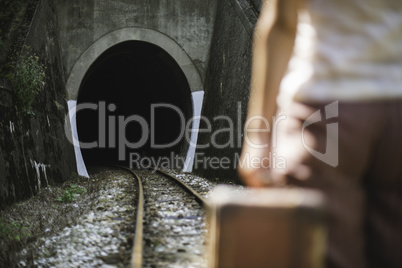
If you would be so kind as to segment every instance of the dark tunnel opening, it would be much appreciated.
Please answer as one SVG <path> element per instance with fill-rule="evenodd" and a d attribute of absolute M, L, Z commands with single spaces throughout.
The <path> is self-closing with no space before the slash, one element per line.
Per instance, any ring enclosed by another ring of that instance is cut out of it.
<path fill-rule="evenodd" d="M 80 87 L 77 103 L 77 128 L 83 157 L 86 164 L 112 163 L 130 164 L 130 159 L 134 160 L 141 156 L 155 159 L 159 157 L 184 156 L 189 148 L 184 133 L 185 124 L 192 115 L 192 105 L 191 92 L 186 78 L 179 65 L 168 53 L 158 46 L 143 41 L 127 41 L 114 46 L 105 51 L 91 66 L 85 75 Z"/>

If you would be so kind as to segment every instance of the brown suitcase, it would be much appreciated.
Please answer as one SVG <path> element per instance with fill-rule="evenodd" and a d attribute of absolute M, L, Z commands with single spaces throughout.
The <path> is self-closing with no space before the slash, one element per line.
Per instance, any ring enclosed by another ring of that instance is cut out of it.
<path fill-rule="evenodd" d="M 299 189 L 248 189 L 240 191 L 230 187 L 217 187 L 211 194 L 208 218 L 210 228 L 208 250 L 209 267 L 224 268 L 228 267 L 235 268 L 267 267 L 274 268 L 318 268 L 323 267 L 326 241 L 325 236 L 323 198 L 319 192 L 311 190 Z"/>

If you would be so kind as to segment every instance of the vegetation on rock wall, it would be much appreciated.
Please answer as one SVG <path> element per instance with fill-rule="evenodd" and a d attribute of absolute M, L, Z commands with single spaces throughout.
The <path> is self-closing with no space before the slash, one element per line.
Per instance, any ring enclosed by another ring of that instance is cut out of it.
<path fill-rule="evenodd" d="M 33 114 L 31 107 L 34 100 L 36 96 L 40 91 L 44 85 L 45 77 L 45 69 L 44 65 L 40 63 L 39 57 L 28 48 L 30 47 L 26 47 L 25 51 L 19 55 L 18 59 L 12 64 L 13 68 L 13 74 L 7 75 L 10 81 L 16 98 L 15 100 L 17 109 L 21 111 L 26 114 Z"/>
<path fill-rule="evenodd" d="M 22 48 L 31 24 L 32 18 L 36 9 L 37 4 L 39 0 L 0 0 L 0 78 L 4 78 L 10 71 L 10 63 L 12 60 Z"/>

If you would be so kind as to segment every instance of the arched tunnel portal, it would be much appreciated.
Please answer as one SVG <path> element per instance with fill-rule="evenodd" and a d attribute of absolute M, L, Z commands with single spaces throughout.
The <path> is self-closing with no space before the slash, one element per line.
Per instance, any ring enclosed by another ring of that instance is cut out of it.
<path fill-rule="evenodd" d="M 107 49 L 92 63 L 82 79 L 77 96 L 77 112 L 76 116 L 78 135 L 81 144 L 81 151 L 86 164 L 103 163 L 127 163 L 140 155 L 154 158 L 175 155 L 185 156 L 189 146 L 184 134 L 185 123 L 193 116 L 192 97 L 190 87 L 185 75 L 175 59 L 160 47 L 151 43 L 142 41 L 124 41 Z"/>

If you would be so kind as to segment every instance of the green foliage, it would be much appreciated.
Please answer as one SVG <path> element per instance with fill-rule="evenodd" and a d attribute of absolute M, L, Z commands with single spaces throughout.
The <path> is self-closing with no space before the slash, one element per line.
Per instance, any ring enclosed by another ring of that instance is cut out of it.
<path fill-rule="evenodd" d="M 29 232 L 28 227 L 23 225 L 19 223 L 16 223 L 12 221 L 7 221 L 3 218 L 0 218 L 0 239 L 3 240 L 19 241 L 18 242 L 25 240 L 32 235 Z"/>
<path fill-rule="evenodd" d="M 36 96 L 40 92 L 45 80 L 45 67 L 39 61 L 39 57 L 34 53 L 33 53 L 27 48 L 25 53 L 20 54 L 17 61 L 14 62 L 13 67 L 13 75 L 9 76 L 16 98 L 16 107 L 26 114 L 33 114 L 32 109 L 32 104 L 34 101 Z"/>
<path fill-rule="evenodd" d="M 88 191 L 83 187 L 79 186 L 75 184 L 72 184 L 72 185 L 64 189 L 63 194 L 63 195 L 57 198 L 57 201 L 67 203 L 72 202 L 76 200 L 76 196 L 86 193 Z"/>

